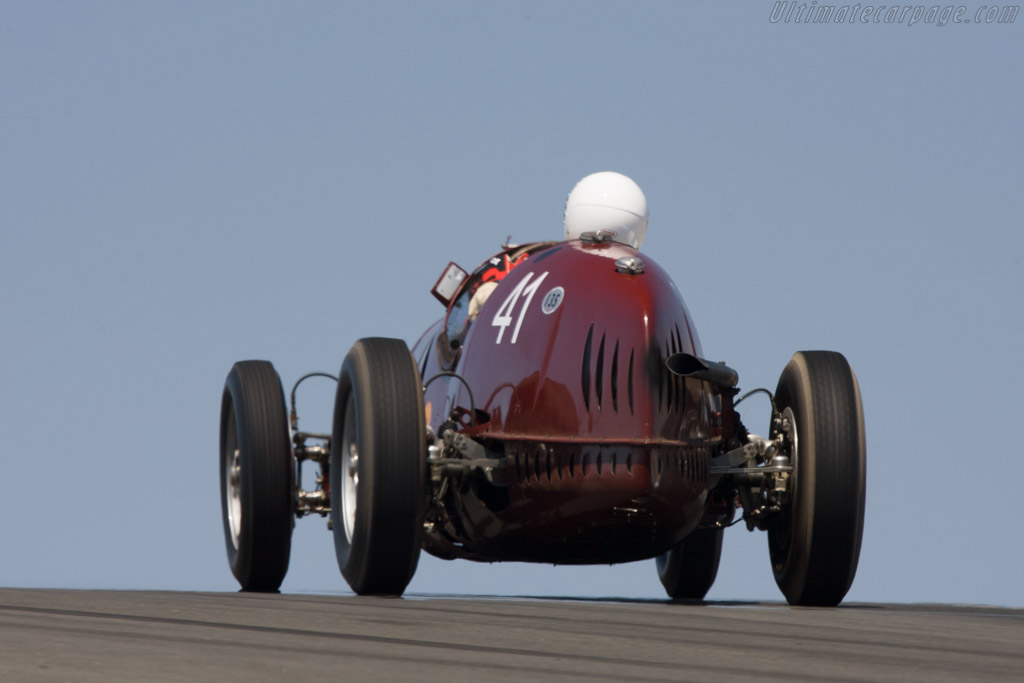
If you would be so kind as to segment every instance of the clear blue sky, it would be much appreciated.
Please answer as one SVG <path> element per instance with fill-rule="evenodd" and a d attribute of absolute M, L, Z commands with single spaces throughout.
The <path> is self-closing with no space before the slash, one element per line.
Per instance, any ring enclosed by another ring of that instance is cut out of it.
<path fill-rule="evenodd" d="M 775 2 L 344 3 L 340 2 L 4 2 L 0 18 L 0 586 L 236 590 L 224 556 L 216 448 L 222 380 L 236 359 L 270 358 L 288 385 L 308 370 L 336 371 L 349 346 L 362 335 L 414 338 L 443 312 L 427 291 L 448 260 L 474 267 L 510 234 L 518 241 L 558 238 L 565 194 L 586 173 L 613 169 L 633 176 L 647 193 L 652 216 L 644 251 L 671 272 L 692 311 L 706 354 L 738 368 L 742 387 L 773 386 L 790 355 L 801 348 L 835 349 L 846 354 L 859 375 L 865 404 L 869 453 L 866 527 L 860 569 L 848 600 L 1024 604 L 1019 435 L 1024 408 L 1022 232 L 1024 15 L 1013 24 L 801 24 L 769 21 Z M 424 556 L 411 592 L 661 597 L 653 562 L 588 568 L 447 563 Z M 726 534 L 721 570 L 710 599 L 782 599 L 771 577 L 765 536 L 737 527 Z M 346 591 L 324 523 L 318 519 L 298 523 L 285 591 Z M 328 429 L 334 387 L 310 381 L 298 405 L 307 429 Z M 754 431 L 765 429 L 768 407 L 752 398 L 743 413 Z"/>

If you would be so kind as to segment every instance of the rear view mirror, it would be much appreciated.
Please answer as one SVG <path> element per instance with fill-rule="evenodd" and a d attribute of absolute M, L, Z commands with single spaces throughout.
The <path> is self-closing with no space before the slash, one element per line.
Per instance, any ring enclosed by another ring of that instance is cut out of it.
<path fill-rule="evenodd" d="M 439 278 L 431 290 L 431 294 L 436 298 L 447 308 L 458 289 L 467 276 L 467 272 L 453 262 L 449 262 Z"/>

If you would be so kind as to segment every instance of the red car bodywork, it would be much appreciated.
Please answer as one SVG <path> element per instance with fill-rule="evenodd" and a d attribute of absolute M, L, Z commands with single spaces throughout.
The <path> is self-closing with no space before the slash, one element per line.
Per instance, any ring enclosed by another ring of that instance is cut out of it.
<path fill-rule="evenodd" d="M 707 508 L 709 459 L 731 426 L 731 399 L 706 382 L 674 375 L 665 367 L 666 358 L 680 351 L 701 357 L 700 341 L 684 302 L 672 280 L 651 258 L 621 244 L 572 241 L 508 250 L 515 267 L 502 279 L 467 329 L 464 319 L 469 299 L 489 268 L 487 263 L 462 283 L 447 312 L 412 348 L 427 386 L 425 397 L 428 427 L 439 434 L 444 422 L 454 420 L 462 433 L 485 445 L 487 456 L 501 464 L 492 478 L 475 471 L 449 490 L 434 492 L 437 505 L 429 516 L 424 548 L 439 557 L 564 563 L 614 563 L 655 557 L 675 547 L 701 520 Z M 617 266 L 618 259 L 640 257 L 644 267 L 639 273 Z"/>

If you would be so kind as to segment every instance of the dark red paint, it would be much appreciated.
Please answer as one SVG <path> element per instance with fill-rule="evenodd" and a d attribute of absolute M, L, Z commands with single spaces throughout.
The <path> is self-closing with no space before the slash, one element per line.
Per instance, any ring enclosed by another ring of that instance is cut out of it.
<path fill-rule="evenodd" d="M 721 443 L 720 398 L 706 383 L 671 376 L 663 361 L 679 350 L 701 356 L 698 336 L 683 301 L 667 274 L 644 254 L 645 271 L 638 275 L 616 272 L 616 258 L 638 254 L 625 245 L 572 242 L 538 246 L 522 261 L 523 249 L 509 255 L 518 262 L 485 302 L 458 349 L 453 349 L 443 321 L 436 322 L 413 347 L 426 380 L 447 369 L 460 374 L 473 390 L 479 422 L 475 427 L 464 421 L 462 431 L 486 445 L 489 456 L 504 461 L 507 483 L 491 484 L 482 475 L 470 476 L 449 491 L 424 546 L 440 557 L 568 563 L 612 563 L 649 558 L 667 551 L 697 525 L 705 511 L 710 453 Z M 436 432 L 455 410 L 469 418 L 470 395 L 456 378 L 440 377 L 429 384 L 425 395 L 429 426 Z M 463 283 L 463 291 L 453 299 L 450 315 L 482 279 L 483 267 Z M 557 286 L 565 290 L 560 303 L 550 314 L 542 311 L 543 301 Z M 543 276 L 524 313 L 530 286 Z M 508 299 L 524 281 L 519 296 Z M 448 325 L 454 338 L 458 325 Z"/>

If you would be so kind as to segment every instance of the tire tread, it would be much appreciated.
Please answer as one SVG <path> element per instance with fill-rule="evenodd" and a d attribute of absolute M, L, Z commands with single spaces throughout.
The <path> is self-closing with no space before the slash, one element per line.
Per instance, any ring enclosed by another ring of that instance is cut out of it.
<path fill-rule="evenodd" d="M 226 500 L 222 500 L 227 548 L 231 568 L 244 591 L 273 592 L 278 590 L 288 570 L 293 519 L 294 462 L 291 455 L 287 418 L 282 385 L 276 371 L 268 361 L 252 360 L 236 362 L 225 384 L 222 414 L 222 499 L 225 495 L 223 464 L 227 417 L 223 414 L 229 407 L 235 411 L 238 446 L 243 455 L 241 488 L 242 524 L 237 552 L 231 542 L 226 510 Z"/>
<path fill-rule="evenodd" d="M 856 378 L 846 359 L 839 353 L 827 351 L 804 351 L 795 354 L 780 378 L 775 400 L 780 408 L 791 407 L 797 415 L 798 449 L 794 531 L 781 569 L 778 558 L 773 556 L 773 567 L 777 583 L 791 605 L 832 606 L 840 603 L 851 586 L 857 567 L 863 527 L 865 470 L 863 415 Z"/>

